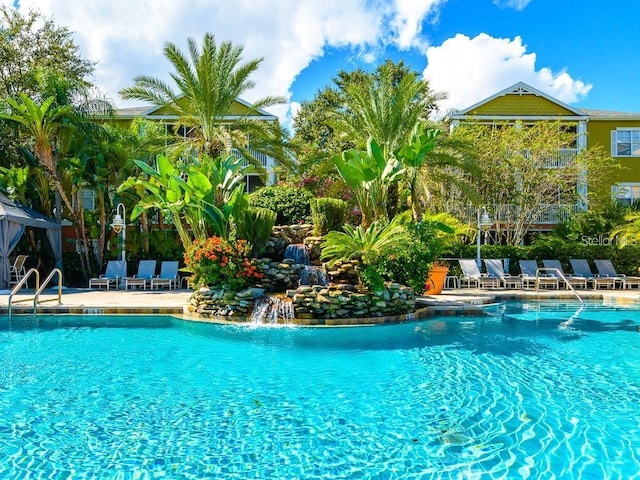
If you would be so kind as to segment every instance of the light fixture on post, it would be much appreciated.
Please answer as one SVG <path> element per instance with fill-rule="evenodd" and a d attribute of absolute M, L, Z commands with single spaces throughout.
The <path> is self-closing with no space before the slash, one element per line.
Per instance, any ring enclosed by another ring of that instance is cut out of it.
<path fill-rule="evenodd" d="M 493 224 L 493 222 L 486 211 L 486 210 L 483 206 L 482 209 L 478 208 L 477 213 L 477 236 L 476 240 L 477 244 L 477 256 L 476 261 L 480 270 L 482 266 L 481 255 L 481 235 L 484 231 L 485 239 L 486 244 L 486 238 L 487 232 Z"/>
<path fill-rule="evenodd" d="M 120 202 L 117 206 L 116 213 L 110 226 L 116 234 L 122 233 L 122 239 L 121 260 L 126 262 L 126 257 L 125 253 L 126 247 L 126 213 L 125 206 Z M 122 211 L 122 214 L 119 213 Z"/>

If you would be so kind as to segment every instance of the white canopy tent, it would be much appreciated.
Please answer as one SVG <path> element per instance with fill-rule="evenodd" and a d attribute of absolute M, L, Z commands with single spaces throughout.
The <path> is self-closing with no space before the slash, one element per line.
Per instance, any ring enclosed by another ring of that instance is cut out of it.
<path fill-rule="evenodd" d="M 10 280 L 10 263 L 9 256 L 18 243 L 26 227 L 33 227 L 46 229 L 46 233 L 54 254 L 56 267 L 60 268 L 62 264 L 62 247 L 61 224 L 27 207 L 22 206 L 9 199 L 5 194 L 0 192 L 0 288 L 8 288 Z"/>

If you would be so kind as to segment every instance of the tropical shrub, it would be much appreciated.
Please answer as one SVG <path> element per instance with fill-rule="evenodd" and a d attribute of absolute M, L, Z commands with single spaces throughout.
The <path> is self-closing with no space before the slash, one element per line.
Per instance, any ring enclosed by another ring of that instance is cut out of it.
<path fill-rule="evenodd" d="M 184 257 L 186 266 L 194 275 L 194 281 L 195 285 L 218 286 L 236 292 L 251 285 L 257 280 L 262 278 L 262 274 L 258 271 L 254 259 L 250 258 L 251 248 L 246 240 L 239 240 L 234 243 L 215 236 L 204 240 L 196 239 L 186 251 Z"/>
<path fill-rule="evenodd" d="M 253 252 L 256 253 L 264 246 L 271 236 L 273 227 L 276 221 L 277 215 L 273 210 L 257 207 L 249 207 L 240 214 L 236 220 L 236 238 L 247 240 L 253 248 Z"/>
<path fill-rule="evenodd" d="M 198 161 L 185 162 L 160 155 L 156 160 L 156 165 L 151 165 L 139 160 L 132 161 L 140 169 L 143 175 L 138 177 L 131 176 L 118 187 L 118 192 L 134 190 L 140 199 L 131 212 L 131 220 L 135 219 L 145 211 L 151 209 L 158 209 L 167 217 L 171 219 L 185 248 L 190 248 L 193 238 L 204 240 L 212 234 L 228 238 L 230 231 L 231 219 L 236 217 L 249 205 L 242 181 L 247 170 L 241 161 L 232 156 L 211 158 L 205 155 Z"/>
<path fill-rule="evenodd" d="M 254 192 L 250 196 L 250 205 L 266 208 L 274 211 L 277 215 L 276 224 L 281 225 L 287 225 L 308 222 L 310 215 L 310 200 L 312 196 L 308 191 L 298 188 L 283 186 L 273 186 L 269 187 L 264 187 Z"/>
<path fill-rule="evenodd" d="M 334 155 L 331 160 L 335 165 L 340 175 L 345 182 L 354 192 L 354 198 L 362 214 L 362 223 L 367 228 L 373 220 L 387 220 L 387 200 L 390 189 L 405 172 L 401 162 L 394 158 L 386 159 L 383 150 L 375 140 L 370 137 L 366 152 L 352 149 L 345 151 L 340 155 Z"/>
<path fill-rule="evenodd" d="M 326 235 L 322 246 L 321 259 L 328 260 L 330 265 L 342 260 L 355 260 L 360 263 L 361 267 L 358 272 L 359 283 L 373 290 L 379 289 L 381 282 L 380 276 L 375 269 L 380 258 L 392 249 L 395 249 L 407 241 L 406 229 L 402 226 L 407 217 L 403 215 L 397 217 L 390 223 L 375 221 L 366 228 L 362 226 L 353 227 L 349 225 L 343 225 L 343 232 L 331 231 Z"/>
<path fill-rule="evenodd" d="M 580 241 L 585 237 L 597 237 L 602 236 L 606 237 L 617 232 L 620 226 L 625 224 L 625 218 L 628 214 L 633 213 L 632 209 L 623 205 L 616 201 L 613 201 L 599 209 L 593 208 L 585 212 L 574 213 L 565 223 L 558 225 L 551 235 L 565 240 L 576 241 Z"/>
<path fill-rule="evenodd" d="M 455 232 L 451 227 L 438 221 L 426 220 L 416 223 L 409 223 L 405 226 L 407 241 L 400 243 L 390 252 L 379 260 L 378 268 L 381 276 L 391 281 L 408 286 L 417 293 L 422 293 L 432 265 L 441 255 L 447 236 L 451 236 Z"/>
<path fill-rule="evenodd" d="M 334 198 L 315 198 L 310 201 L 312 221 L 314 228 L 314 235 L 318 236 L 327 234 L 329 231 L 341 229 L 345 222 L 348 206 L 346 202 L 342 200 Z"/>

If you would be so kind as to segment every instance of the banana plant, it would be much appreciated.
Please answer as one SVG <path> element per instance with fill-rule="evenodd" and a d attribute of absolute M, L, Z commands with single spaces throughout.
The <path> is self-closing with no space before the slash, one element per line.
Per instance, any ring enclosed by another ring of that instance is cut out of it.
<path fill-rule="evenodd" d="M 28 166 L 23 167 L 14 167 L 8 168 L 4 167 L 0 167 L 0 190 L 7 192 L 14 199 L 24 204 L 27 204 L 26 195 L 31 168 Z"/>
<path fill-rule="evenodd" d="M 195 163 L 188 165 L 185 174 L 186 180 L 178 179 L 185 194 L 186 205 L 185 214 L 192 227 L 196 226 L 198 230 L 194 231 L 196 238 L 206 238 L 210 233 L 227 239 L 230 232 L 230 221 L 232 217 L 237 217 L 249 204 L 247 195 L 244 191 L 245 185 L 228 169 L 226 174 L 217 169 L 218 177 L 208 169 L 203 169 L 203 165 Z M 214 167 L 225 163 L 213 161 Z M 223 183 L 215 183 L 221 179 Z M 241 181 L 244 175 L 238 177 Z"/>
<path fill-rule="evenodd" d="M 240 184 L 244 182 L 245 175 L 254 171 L 253 167 L 245 165 L 245 161 L 232 155 L 225 157 L 219 156 L 213 159 L 207 156 L 202 161 L 206 175 L 210 178 L 213 185 L 215 185 L 215 195 L 214 204 L 219 206 L 225 204 L 231 197 L 233 193 Z"/>
<path fill-rule="evenodd" d="M 191 162 L 187 164 L 174 165 L 166 156 L 160 155 L 157 160 L 157 169 L 139 160 L 133 161 L 148 178 L 139 178 L 131 177 L 119 187 L 118 192 L 129 189 L 134 189 L 141 199 L 133 208 L 131 219 L 137 218 L 142 212 L 151 208 L 159 209 L 166 216 L 172 219 L 185 248 L 191 247 L 194 238 L 204 239 L 213 234 L 225 238 L 229 237 L 231 217 L 237 217 L 242 210 L 248 207 L 248 199 L 241 181 L 245 170 L 240 169 L 241 163 L 232 157 L 211 159 L 205 156 L 202 161 Z"/>
<path fill-rule="evenodd" d="M 423 125 L 417 124 L 413 130 L 410 142 L 394 152 L 395 157 L 400 160 L 407 170 L 408 174 L 408 184 L 410 192 L 411 206 L 414 220 L 418 222 L 422 219 L 422 210 L 418 196 L 417 186 L 418 176 L 418 172 L 427 159 L 429 154 L 434 151 L 438 137 L 442 132 L 437 129 L 430 129 L 425 131 Z"/>
<path fill-rule="evenodd" d="M 366 229 L 376 219 L 387 220 L 386 207 L 386 200 L 389 187 L 404 174 L 405 169 L 397 159 L 393 158 L 387 159 L 379 145 L 374 139 L 370 138 L 367 147 L 367 152 L 350 149 L 339 155 L 332 156 L 332 160 L 340 175 L 348 186 L 353 189 L 355 198 L 362 213 L 362 224 Z"/>
<path fill-rule="evenodd" d="M 165 156 L 161 155 L 157 157 L 156 168 L 140 160 L 134 160 L 134 163 L 147 177 L 129 177 L 116 191 L 121 192 L 130 189 L 134 190 L 141 200 L 132 208 L 131 219 L 135 219 L 145 211 L 152 208 L 160 210 L 164 216 L 171 219 L 185 248 L 191 246 L 192 240 L 187 224 L 184 219 L 183 212 L 185 205 L 184 193 L 180 185 L 180 170 Z"/>

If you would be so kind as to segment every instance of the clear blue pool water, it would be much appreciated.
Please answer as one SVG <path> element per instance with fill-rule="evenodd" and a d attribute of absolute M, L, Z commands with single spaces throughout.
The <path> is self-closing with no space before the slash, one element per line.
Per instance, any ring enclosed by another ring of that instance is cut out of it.
<path fill-rule="evenodd" d="M 164 317 L 40 317 L 36 328 L 30 322 L 0 320 L 0 478 L 200 478 L 321 479 L 331 478 L 488 479 L 494 478 L 569 479 L 640 479 L 640 314 L 637 310 L 591 305 L 573 319 L 577 304 L 523 304 L 487 309 L 491 315 L 482 317 L 446 317 L 395 326 L 325 329 L 240 327 L 196 324 Z"/>

